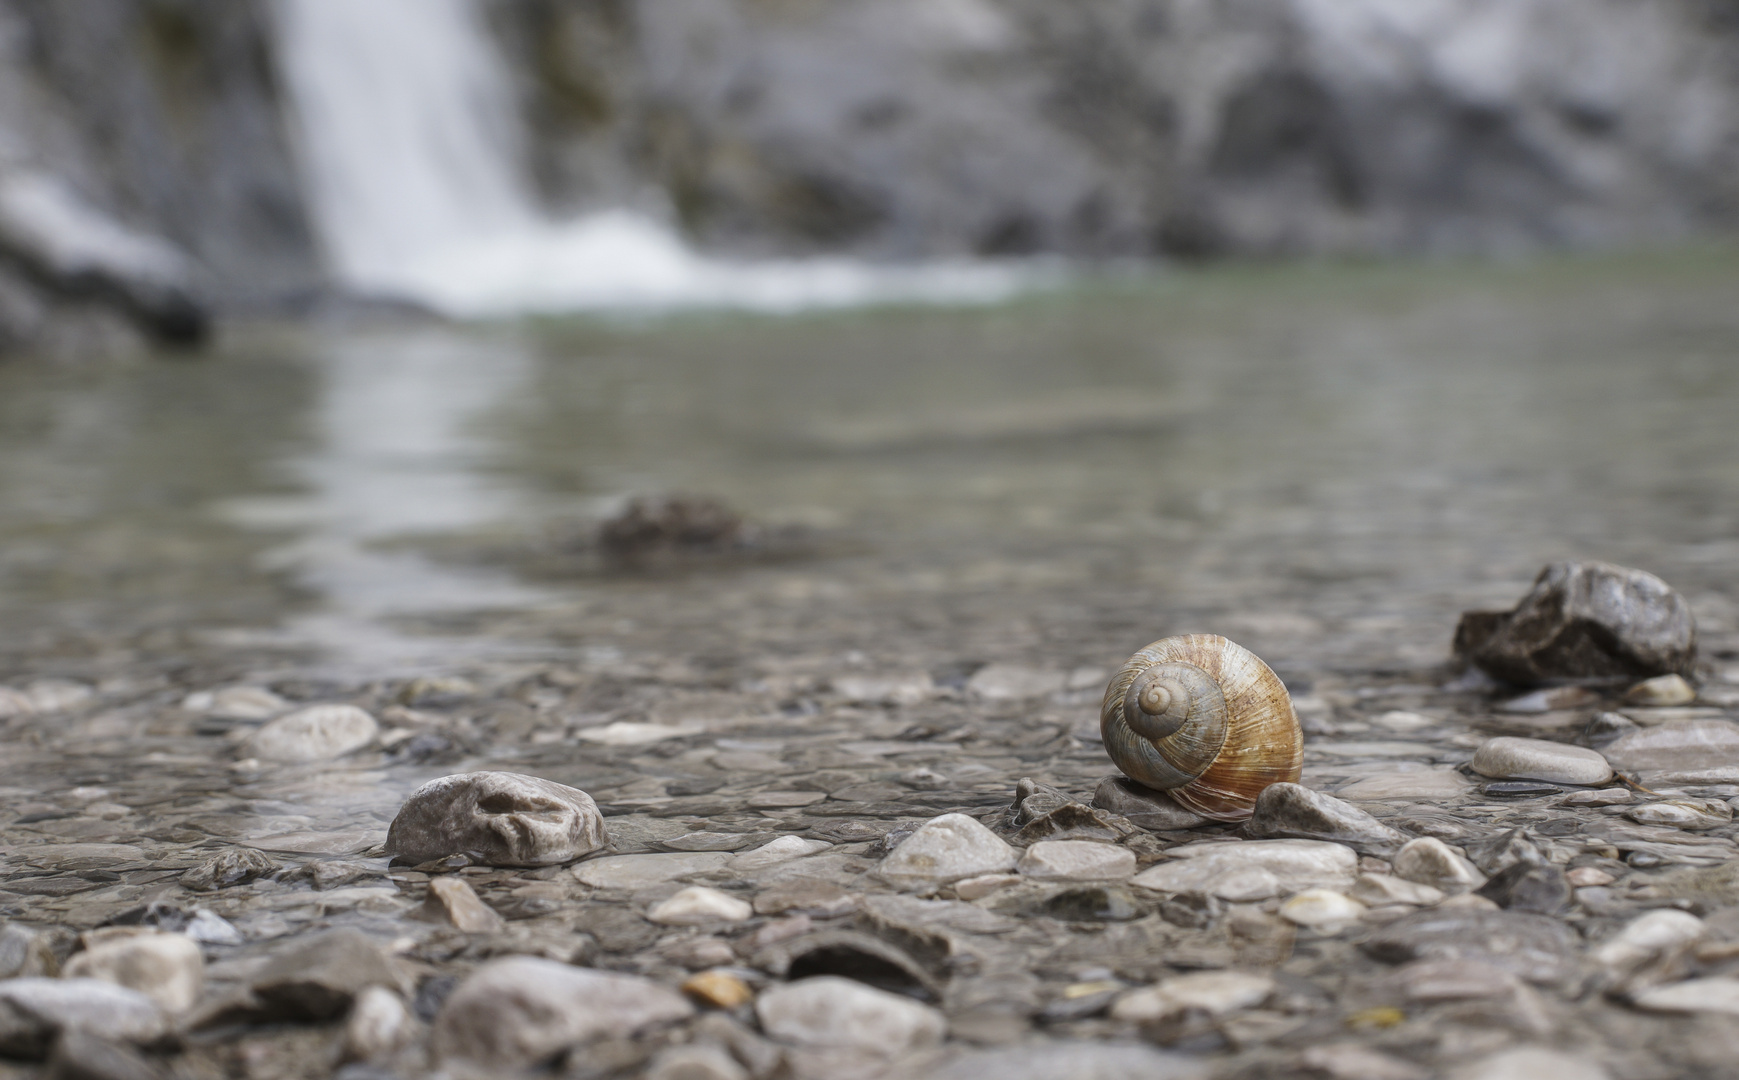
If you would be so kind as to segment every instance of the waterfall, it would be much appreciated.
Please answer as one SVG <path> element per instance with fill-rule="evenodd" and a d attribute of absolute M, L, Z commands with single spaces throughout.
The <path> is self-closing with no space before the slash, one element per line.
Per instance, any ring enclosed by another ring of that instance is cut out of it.
<path fill-rule="evenodd" d="M 967 262 L 890 269 L 834 258 L 733 263 L 698 256 L 665 226 L 645 216 L 614 208 L 558 223 L 539 211 L 519 171 L 525 143 L 501 60 L 472 0 L 278 0 L 274 9 L 280 66 L 297 122 L 297 142 L 308 198 L 333 271 L 341 283 L 362 293 L 408 298 L 460 317 L 604 308 L 661 308 L 704 305 L 775 311 L 903 300 L 966 302 L 999 299 L 1027 282 L 1031 271 Z"/>

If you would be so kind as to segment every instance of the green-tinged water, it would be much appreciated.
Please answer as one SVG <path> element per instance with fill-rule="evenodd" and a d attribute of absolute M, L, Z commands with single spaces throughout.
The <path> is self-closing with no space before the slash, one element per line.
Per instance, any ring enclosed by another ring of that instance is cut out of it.
<path fill-rule="evenodd" d="M 611 637 L 607 626 L 555 624 L 599 597 L 662 587 L 562 572 L 567 544 L 630 493 L 685 491 L 715 495 L 757 521 L 807 529 L 806 557 L 738 567 L 714 562 L 665 586 L 667 614 L 716 592 L 850 590 L 1143 597 L 1158 623 L 1230 605 L 1257 639 L 1290 627 L 1305 660 L 1338 652 L 1336 629 L 1385 622 L 1381 660 L 1420 664 L 1440 652 L 1452 608 L 1508 596 L 1548 557 L 1602 557 L 1649 567 L 1692 588 L 1717 631 L 1730 614 L 1722 588 L 1739 553 L 1739 257 L 1709 252 L 1503 266 L 1313 266 L 1231 269 L 1102 282 L 983 310 L 890 309 L 773 319 L 702 314 L 634 324 L 581 320 L 524 326 L 236 330 L 212 356 L 97 370 L 15 363 L 0 370 L 0 597 L 9 674 L 80 673 L 99 657 L 225 657 L 228 647 L 286 649 L 301 662 L 450 659 L 418 626 L 450 639 L 473 610 L 545 613 L 493 621 L 482 643 L 529 648 Z"/>

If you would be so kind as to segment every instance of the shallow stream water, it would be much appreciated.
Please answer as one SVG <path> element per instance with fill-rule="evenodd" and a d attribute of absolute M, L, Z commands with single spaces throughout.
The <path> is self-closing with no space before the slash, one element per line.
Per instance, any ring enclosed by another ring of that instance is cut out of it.
<path fill-rule="evenodd" d="M 235 328 L 213 354 L 108 368 L 0 367 L 0 680 L 34 704 L 9 718 L 0 781 L 8 811 L 0 905 L 11 918 L 84 929 L 152 900 L 211 907 L 262 949 L 336 920 L 391 938 L 418 894 L 417 876 L 388 878 L 376 848 L 401 797 L 427 778 L 470 767 L 512 768 L 584 787 L 606 806 L 621 850 L 650 850 L 688 829 L 772 835 L 841 820 L 746 802 L 760 790 L 830 790 L 923 767 L 947 778 L 921 805 L 862 810 L 883 828 L 953 808 L 1003 804 L 1023 774 L 1084 791 L 1109 770 L 1093 728 L 1103 679 L 1136 647 L 1171 632 L 1220 632 L 1253 649 L 1284 677 L 1315 726 L 1305 780 L 1331 787 L 1405 755 L 1406 745 L 1366 722 L 1372 710 L 1423 709 L 1444 726 L 1415 735 L 1419 765 L 1451 765 L 1502 724 L 1480 700 L 1438 692 L 1458 611 L 1513 603 L 1548 559 L 1600 558 L 1656 572 L 1691 598 L 1712 674 L 1739 660 L 1739 256 L 1716 251 L 1506 265 L 1245 267 L 1099 281 L 987 308 L 866 310 L 772 319 L 708 313 L 637 322 Z M 188 695 L 235 685 L 268 688 L 285 702 L 354 701 L 379 715 L 391 744 L 333 765 L 273 769 L 245 758 L 241 742 L 260 717 L 221 716 Z M 625 566 L 600 558 L 592 534 L 635 493 L 716 496 L 758 527 L 752 545 Z M 198 900 L 176 885 L 180 872 L 234 842 L 351 871 L 362 886 L 324 890 L 293 876 Z M 645 744 L 587 737 L 618 722 L 681 729 Z M 987 665 L 1008 665 L 1011 691 L 964 689 Z M 892 687 L 885 699 L 845 690 L 851 676 Z M 491 903 L 525 882 L 476 878 Z"/>

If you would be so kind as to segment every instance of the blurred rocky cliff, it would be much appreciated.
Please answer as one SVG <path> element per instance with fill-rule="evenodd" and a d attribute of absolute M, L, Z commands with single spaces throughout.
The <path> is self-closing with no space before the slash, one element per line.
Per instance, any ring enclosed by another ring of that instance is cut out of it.
<path fill-rule="evenodd" d="M 552 215 L 628 206 L 670 219 L 699 247 L 731 253 L 842 251 L 877 258 L 1052 252 L 1084 257 L 1492 251 L 1664 241 L 1730 228 L 1739 218 L 1739 2 L 1731 0 L 741 0 L 475 0 L 521 110 L 523 172 Z M 198 339 L 208 313 L 297 309 L 331 287 L 322 266 L 322 224 L 304 190 L 273 8 L 263 0 L 0 0 L 0 349 L 114 338 Z"/>

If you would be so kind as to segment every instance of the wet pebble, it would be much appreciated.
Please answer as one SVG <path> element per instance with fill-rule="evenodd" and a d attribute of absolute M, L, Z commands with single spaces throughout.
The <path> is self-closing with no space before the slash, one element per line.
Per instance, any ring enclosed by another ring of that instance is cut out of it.
<path fill-rule="evenodd" d="M 1306 840 L 1266 840 L 1190 845 L 1169 850 L 1169 858 L 1137 874 L 1132 883 L 1160 893 L 1204 893 L 1231 901 L 1250 901 L 1291 894 L 1310 888 L 1350 889 L 1356 875 L 1358 856 L 1352 849 L 1339 844 Z"/>
<path fill-rule="evenodd" d="M 753 905 L 757 914 L 770 915 L 797 913 L 817 918 L 833 918 L 849 914 L 859 909 L 860 897 L 841 886 L 829 881 L 801 878 L 776 884 L 756 894 Z"/>
<path fill-rule="evenodd" d="M 1515 993 L 1520 984 L 1516 975 L 1508 970 L 1480 960 L 1459 959 L 1422 960 L 1407 964 L 1395 970 L 1387 983 L 1394 986 L 1403 998 L 1417 1002 L 1435 1002 L 1500 997 Z"/>
<path fill-rule="evenodd" d="M 1275 983 L 1272 977 L 1254 972 L 1232 971 L 1210 971 L 1174 976 L 1149 987 L 1133 990 L 1119 998 L 1112 1007 L 1111 1014 L 1114 1019 L 1134 1023 L 1150 1023 L 1190 1010 L 1198 1010 L 1217 1017 L 1259 1005 L 1274 992 Z"/>
<path fill-rule="evenodd" d="M 1673 720 L 1624 735 L 1602 748 L 1601 752 L 1613 767 L 1641 774 L 1644 786 L 1663 784 L 1711 784 L 1739 782 L 1739 724 L 1719 719 Z"/>
<path fill-rule="evenodd" d="M 198 944 L 181 934 L 134 928 L 112 928 L 87 935 L 87 949 L 69 959 L 63 972 L 67 978 L 96 978 L 143 993 L 168 1013 L 180 1013 L 194 1006 L 204 985 L 204 959 Z"/>
<path fill-rule="evenodd" d="M 1612 768 L 1601 754 L 1591 750 L 1543 740 L 1506 737 L 1498 737 L 1486 741 L 1473 756 L 1473 769 L 1481 775 L 1499 779 L 1523 779 L 1582 785 L 1603 784 L 1612 778 Z"/>
<path fill-rule="evenodd" d="M 897 887 L 910 891 L 929 889 L 961 879 L 1014 868 L 1017 862 L 1015 850 L 978 821 L 963 814 L 951 813 L 929 820 L 884 858 L 877 871 L 882 878 Z"/>
<path fill-rule="evenodd" d="M 1208 1075 L 1207 1065 L 1194 1056 L 1161 1050 L 1141 1043 L 1117 1041 L 1072 1041 L 1055 1043 L 1034 1043 L 1017 1047 L 965 1051 L 945 1059 L 941 1063 L 916 1075 L 915 1080 L 1059 1080 L 1199 1080 Z"/>
<path fill-rule="evenodd" d="M 1154 831 L 1170 831 L 1194 828 L 1209 820 L 1184 808 L 1163 792 L 1148 789 L 1122 776 L 1107 776 L 1097 784 L 1091 806 L 1126 818 L 1138 827 Z"/>
<path fill-rule="evenodd" d="M 370 745 L 378 737 L 379 727 L 374 718 L 362 709 L 349 705 L 317 705 L 294 712 L 269 722 L 242 743 L 244 755 L 258 760 L 281 763 L 306 763 L 337 758 Z"/>
<path fill-rule="evenodd" d="M 1429 801 L 1447 800 L 1464 794 L 1470 787 L 1470 782 L 1456 770 L 1449 768 L 1417 768 L 1384 772 L 1362 778 L 1340 788 L 1336 794 L 1343 799 L 1370 801 L 1401 799 Z"/>
<path fill-rule="evenodd" d="M 1430 885 L 1411 881 L 1393 874 L 1361 874 L 1355 882 L 1348 895 L 1368 907 L 1374 907 L 1399 904 L 1415 906 L 1430 906 L 1441 902 L 1446 897 L 1444 892 Z"/>
<path fill-rule="evenodd" d="M 697 973 L 685 981 L 681 987 L 682 991 L 698 1002 L 719 1009 L 732 1010 L 753 1000 L 755 995 L 752 988 L 738 976 L 725 971 L 711 970 Z"/>
<path fill-rule="evenodd" d="M 1036 842 L 1021 855 L 1017 868 L 1020 874 L 1039 880 L 1121 880 L 1134 874 L 1136 867 L 1135 853 L 1128 849 L 1108 844 L 1076 840 L 1061 840 Z"/>
<path fill-rule="evenodd" d="M 663 1048 L 654 1056 L 644 1075 L 645 1080 L 750 1080 L 750 1075 L 724 1047 L 708 1043 L 698 1043 Z"/>
<path fill-rule="evenodd" d="M 1366 906 L 1342 893 L 1326 889 L 1307 889 L 1291 897 L 1282 904 L 1278 913 L 1284 920 L 1325 933 L 1334 933 L 1360 921 L 1366 913 Z"/>
<path fill-rule="evenodd" d="M 1673 984 L 1642 989 L 1631 996 L 1632 1003 L 1641 1009 L 1657 1012 L 1706 1012 L 1739 1017 L 1739 978 L 1713 977 L 1692 979 Z"/>
<path fill-rule="evenodd" d="M 433 1026 L 433 1049 L 440 1058 L 455 1058 L 496 1070 L 519 1069 L 546 1060 L 562 1050 L 604 1035 L 629 1035 L 647 1027 L 687 1019 L 694 1008 L 678 991 L 639 976 L 578 967 L 540 958 L 520 956 L 491 961 L 476 970 L 447 997 Z"/>
<path fill-rule="evenodd" d="M 1544 1047 L 1519 1047 L 1492 1054 L 1454 1069 L 1449 1075 L 1449 1080 L 1578 1080 L 1609 1080 L 1610 1075 L 1603 1066 L 1591 1058 Z"/>
<path fill-rule="evenodd" d="M 954 884 L 955 895 L 962 900 L 971 901 L 981 899 L 1011 885 L 1018 884 L 1022 879 L 1019 874 L 987 874 L 959 881 Z"/>
<path fill-rule="evenodd" d="M 1420 837 L 1408 842 L 1396 855 L 1393 864 L 1395 874 L 1403 879 L 1432 887 L 1446 894 L 1461 893 L 1476 889 L 1485 883 L 1485 877 L 1468 860 L 1442 841 L 1432 837 Z"/>
<path fill-rule="evenodd" d="M 252 980 L 250 989 L 264 1018 L 316 1021 L 328 1020 L 344 1013 L 358 994 L 369 986 L 397 986 L 398 977 L 385 954 L 372 940 L 355 928 L 343 927 L 305 938 L 277 955 Z"/>
<path fill-rule="evenodd" d="M 418 1034 L 418 1023 L 399 994 L 383 986 L 370 986 L 358 993 L 345 1022 L 341 1055 L 347 1061 L 369 1062 L 386 1057 L 412 1042 Z"/>
<path fill-rule="evenodd" d="M 651 922 L 675 926 L 689 926 L 744 922 L 752 916 L 754 910 L 750 904 L 718 889 L 702 886 L 690 886 L 655 905 L 646 914 Z"/>
<path fill-rule="evenodd" d="M 582 863 L 573 870 L 574 877 L 583 884 L 596 888 L 632 890 L 659 884 L 690 875 L 721 869 L 730 862 L 731 855 L 720 852 L 698 852 L 694 853 L 658 853 L 599 857 Z"/>
<path fill-rule="evenodd" d="M 976 697 L 991 701 L 1013 701 L 1045 696 L 1063 690 L 1067 682 L 1067 674 L 1061 671 L 1031 668 L 1002 663 L 992 663 L 978 670 L 966 683 L 967 692 Z"/>
<path fill-rule="evenodd" d="M 1383 856 L 1391 855 L 1408 841 L 1408 837 L 1341 799 L 1292 783 L 1276 783 L 1265 788 L 1257 798 L 1253 814 L 1247 826 L 1250 836 L 1317 840 L 1343 844 L 1361 853 Z"/>
<path fill-rule="evenodd" d="M 158 1064 L 126 1043 L 108 1040 L 81 1029 L 73 1028 L 63 1031 L 57 1039 L 42 1074 L 42 1080 L 161 1080 L 162 1072 Z"/>
<path fill-rule="evenodd" d="M 823 841 L 788 835 L 776 838 L 757 848 L 737 855 L 728 862 L 729 869 L 736 872 L 743 872 L 756 870 L 830 849 L 833 845 Z"/>
<path fill-rule="evenodd" d="M 609 840 L 604 821 L 591 797 L 581 790 L 534 777 L 508 772 L 473 772 L 438 778 L 417 789 L 401 807 L 388 832 L 385 849 L 399 861 L 415 865 L 460 853 L 479 863 L 497 866 L 539 866 L 569 862 L 607 847 Z"/>
<path fill-rule="evenodd" d="M 911 999 L 882 991 L 855 981 L 835 976 L 817 976 L 774 987 L 757 998 L 755 1009 L 764 1031 L 775 1040 L 804 1048 L 850 1051 L 877 1057 L 891 1057 L 942 1041 L 947 1026 L 941 1012 Z"/>
<path fill-rule="evenodd" d="M 1631 806 L 1625 810 L 1624 816 L 1640 824 L 1666 826 L 1690 830 L 1705 830 L 1729 824 L 1733 821 L 1733 808 L 1725 801 L 1710 799 L 1677 799 Z"/>
<path fill-rule="evenodd" d="M 1671 909 L 1658 909 L 1637 917 L 1591 951 L 1590 958 L 1603 972 L 1609 982 L 1615 983 L 1628 977 L 1639 969 L 1672 952 L 1695 943 L 1703 937 L 1707 929 L 1703 920 L 1687 912 Z"/>
<path fill-rule="evenodd" d="M 182 885 L 192 891 L 211 891 L 248 883 L 260 877 L 276 873 L 281 870 L 281 865 L 262 852 L 247 847 L 233 847 L 225 850 L 183 873 L 179 880 Z"/>
<path fill-rule="evenodd" d="M 1632 685 L 1622 697 L 1626 704 L 1650 707 L 1689 705 L 1697 699 L 1697 691 L 1681 675 L 1674 673 L 1648 679 Z"/>
<path fill-rule="evenodd" d="M 166 1018 L 155 1002 L 142 993 L 100 979 L 27 977 L 0 981 L 0 1055 L 33 1059 L 44 1057 L 62 1030 L 78 1029 L 105 1041 L 148 1044 L 162 1037 L 167 1029 Z"/>
<path fill-rule="evenodd" d="M 430 882 L 428 896 L 422 911 L 423 917 L 436 921 L 443 921 L 466 933 L 492 933 L 501 931 L 507 925 L 501 915 L 484 903 L 468 882 L 455 874 L 433 878 Z"/>

